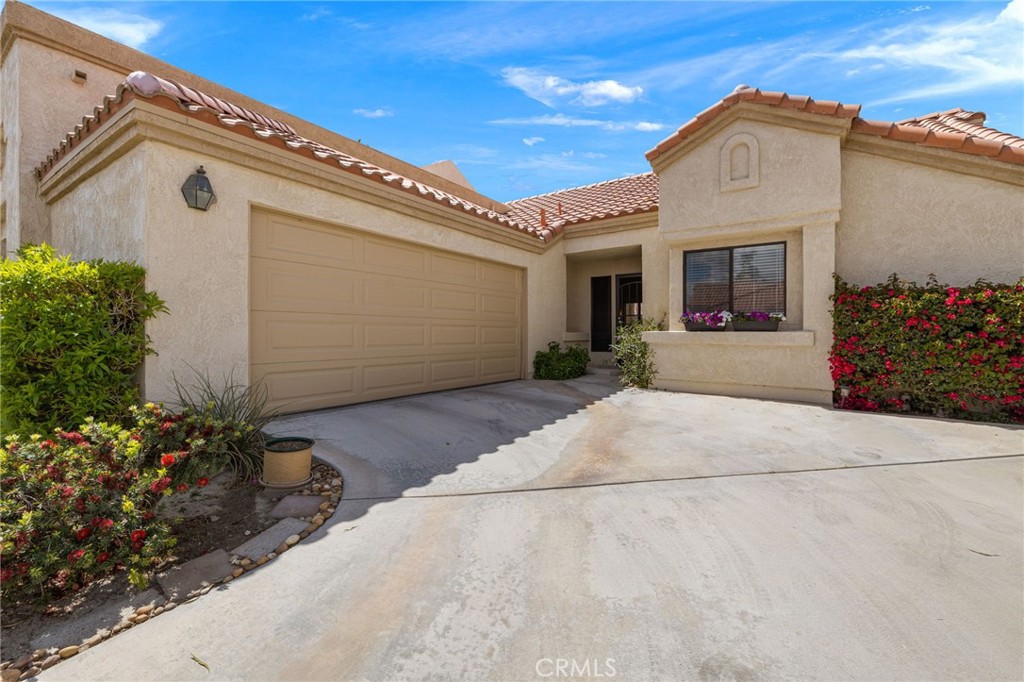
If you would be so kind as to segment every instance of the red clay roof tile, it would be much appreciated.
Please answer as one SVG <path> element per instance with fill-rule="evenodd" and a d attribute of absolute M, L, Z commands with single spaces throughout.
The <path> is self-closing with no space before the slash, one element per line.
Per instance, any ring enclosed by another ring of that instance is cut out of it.
<path fill-rule="evenodd" d="M 658 210 L 659 186 L 658 178 L 651 172 L 641 174 L 525 198 L 507 202 L 511 209 L 509 216 L 517 222 L 535 222 L 543 216 L 550 225 L 560 227 L 609 218 L 649 212 Z"/>
<path fill-rule="evenodd" d="M 838 118 L 852 119 L 851 132 L 875 136 L 897 141 L 948 149 L 964 153 L 988 157 L 1015 164 L 1024 163 L 1024 138 L 984 126 L 986 115 L 981 112 L 972 112 L 958 108 L 892 123 L 866 120 L 859 117 L 860 105 L 842 104 L 838 102 L 813 100 L 809 97 L 776 92 L 765 92 L 745 86 L 741 86 L 720 101 L 683 125 L 647 153 L 647 160 L 652 161 L 704 127 L 719 114 L 741 102 L 746 102 Z"/>
<path fill-rule="evenodd" d="M 48 172 L 92 131 L 106 121 L 134 97 L 141 97 L 155 101 L 162 100 L 186 114 L 329 164 L 351 173 L 372 179 L 391 187 L 461 211 L 468 214 L 547 241 L 560 232 L 561 224 L 546 226 L 535 220 L 518 222 L 507 214 L 499 213 L 457 196 L 393 172 L 300 136 L 288 125 L 177 83 L 143 72 L 134 72 L 120 85 L 115 95 L 105 97 L 103 103 L 73 131 L 67 134 L 60 144 L 35 171 L 40 179 Z"/>

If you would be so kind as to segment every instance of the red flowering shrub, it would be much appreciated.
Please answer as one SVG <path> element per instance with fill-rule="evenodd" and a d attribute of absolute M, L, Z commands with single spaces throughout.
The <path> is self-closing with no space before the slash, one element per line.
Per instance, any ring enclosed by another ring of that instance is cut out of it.
<path fill-rule="evenodd" d="M 160 467 L 166 470 L 168 478 L 154 481 L 153 485 L 162 490 L 170 486 L 189 486 L 200 480 L 205 480 L 227 467 L 244 480 L 258 474 L 262 456 L 262 438 L 253 424 L 241 420 L 219 418 L 212 409 L 200 410 L 189 406 L 178 412 L 169 411 L 164 405 L 150 403 L 134 410 L 145 453 L 147 464 Z"/>
<path fill-rule="evenodd" d="M 1024 279 L 1014 284 L 992 284 L 982 281 L 967 287 L 945 287 L 932 280 L 925 286 L 899 281 L 895 275 L 887 283 L 856 288 L 837 277 L 833 305 L 834 342 L 829 360 L 839 408 L 896 412 L 910 411 L 956 418 L 1024 423 Z M 849 387 L 848 397 L 841 396 L 840 387 Z"/>
<path fill-rule="evenodd" d="M 142 468 L 143 450 L 137 433 L 120 427 L 89 421 L 77 432 L 58 432 L 52 439 L 10 437 L 0 455 L 0 485 L 4 491 L 0 503 L 0 591 L 5 599 L 31 596 L 48 600 L 117 567 L 127 567 L 134 582 L 144 584 L 146 571 L 174 545 L 166 527 L 155 520 L 151 511 L 161 494 L 152 490 L 152 483 L 165 477 L 163 470 Z"/>

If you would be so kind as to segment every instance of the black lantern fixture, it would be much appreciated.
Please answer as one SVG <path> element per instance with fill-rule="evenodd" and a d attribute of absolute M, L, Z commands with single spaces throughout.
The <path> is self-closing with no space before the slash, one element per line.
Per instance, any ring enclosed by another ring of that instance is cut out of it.
<path fill-rule="evenodd" d="M 194 174 L 189 176 L 181 188 L 183 194 L 189 207 L 205 211 L 210 205 L 216 201 L 216 197 L 214 193 L 210 182 L 202 165 L 200 165 Z"/>

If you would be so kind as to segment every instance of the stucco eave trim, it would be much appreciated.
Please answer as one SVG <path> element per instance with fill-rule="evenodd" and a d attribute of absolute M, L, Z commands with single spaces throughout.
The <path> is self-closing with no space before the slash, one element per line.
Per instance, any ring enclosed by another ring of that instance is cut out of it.
<path fill-rule="evenodd" d="M 984 157 L 952 150 L 925 147 L 918 144 L 886 139 L 874 135 L 855 133 L 850 133 L 841 151 L 860 152 L 955 173 L 959 173 L 1006 183 L 1017 186 L 1024 186 L 1024 166 L 1002 162 Z"/>
<path fill-rule="evenodd" d="M 651 162 L 652 169 L 658 174 L 723 129 L 738 120 L 747 120 L 820 134 L 835 136 L 842 142 L 848 135 L 851 125 L 851 119 L 834 117 L 744 102 L 728 109 L 706 125 L 665 153 L 658 156 Z"/>
<path fill-rule="evenodd" d="M 104 169 L 143 141 L 145 137 L 139 134 L 139 121 L 132 115 L 137 101 L 128 102 L 98 128 L 82 143 L 76 146 L 39 180 L 39 193 L 45 203 L 52 204 L 88 178 Z"/>
<path fill-rule="evenodd" d="M 658 210 L 656 209 L 641 213 L 627 216 L 610 218 L 571 225 L 567 225 L 562 233 L 566 240 L 588 237 L 627 231 L 645 229 L 658 226 Z"/>
<path fill-rule="evenodd" d="M 537 253 L 543 252 L 558 240 L 542 242 L 534 236 L 523 234 L 417 198 L 395 189 L 263 143 L 139 99 L 135 99 L 101 129 L 96 131 L 46 176 L 41 187 L 47 202 L 52 203 L 126 151 L 69 175 L 78 158 L 87 154 L 98 158 L 108 149 L 112 150 L 111 128 L 118 123 L 125 128 L 117 135 L 122 144 L 152 141 L 196 153 L 199 158 L 211 157 L 332 192 L 342 192 L 381 208 L 428 220 L 443 226 Z"/>
<path fill-rule="evenodd" d="M 663 226 L 660 231 L 662 238 L 672 246 L 677 246 L 686 242 L 716 238 L 724 239 L 793 230 L 816 224 L 837 224 L 840 219 L 840 211 L 838 207 L 833 210 L 798 213 L 762 220 L 696 228 L 676 229 L 667 229 Z"/>

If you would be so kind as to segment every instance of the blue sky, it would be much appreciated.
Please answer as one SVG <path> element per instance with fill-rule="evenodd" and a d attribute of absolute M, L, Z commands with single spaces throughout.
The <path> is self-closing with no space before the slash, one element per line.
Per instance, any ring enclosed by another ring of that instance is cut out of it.
<path fill-rule="evenodd" d="M 650 170 L 643 153 L 693 116 L 741 84 L 863 105 L 864 118 L 896 120 L 958 106 L 987 112 L 989 125 L 1020 135 L 1024 132 L 1024 0 L 996 2 L 597 3 L 153 2 L 32 2 L 35 6 L 130 45 L 180 67 L 420 166 L 452 158 L 478 190 L 501 201 Z"/>

